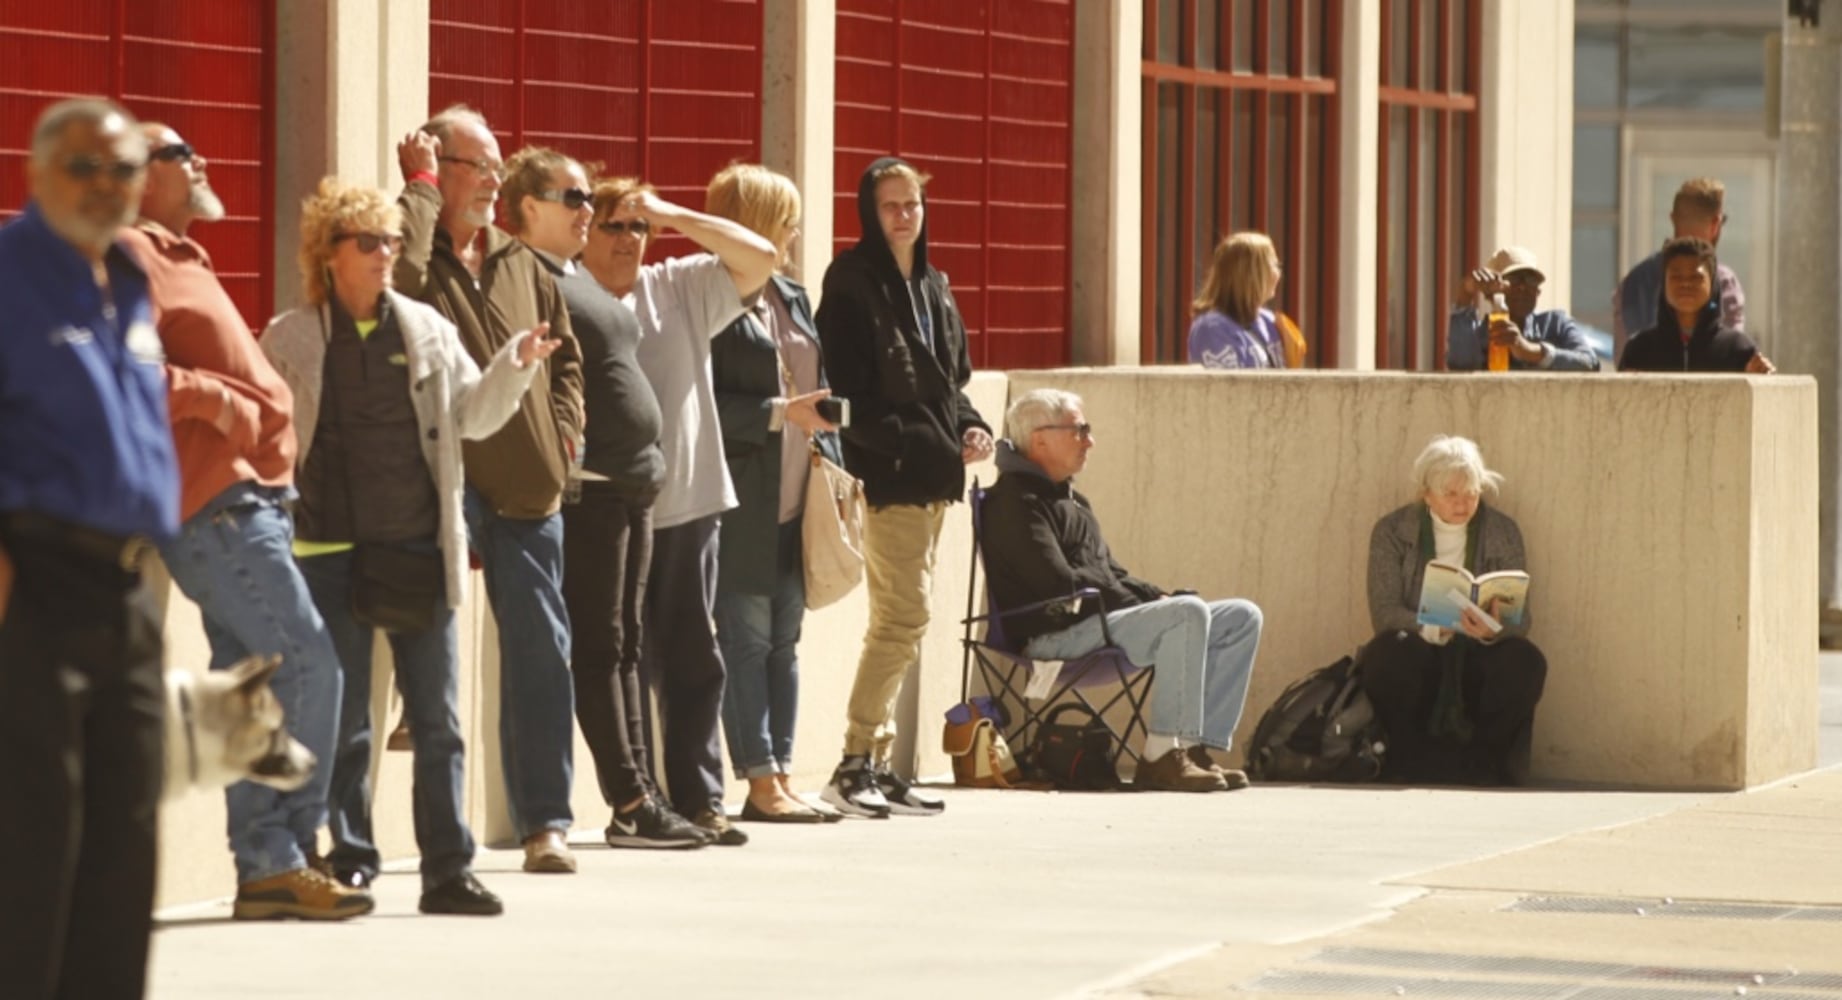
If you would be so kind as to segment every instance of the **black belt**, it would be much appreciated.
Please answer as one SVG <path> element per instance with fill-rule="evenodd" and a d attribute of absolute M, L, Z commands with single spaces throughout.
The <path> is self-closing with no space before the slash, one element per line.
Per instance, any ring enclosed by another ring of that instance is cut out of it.
<path fill-rule="evenodd" d="M 49 544 L 116 567 L 127 573 L 139 573 L 142 558 L 154 549 L 151 541 L 142 536 L 118 536 L 29 511 L 15 511 L 0 514 L 0 533 L 10 541 Z"/>

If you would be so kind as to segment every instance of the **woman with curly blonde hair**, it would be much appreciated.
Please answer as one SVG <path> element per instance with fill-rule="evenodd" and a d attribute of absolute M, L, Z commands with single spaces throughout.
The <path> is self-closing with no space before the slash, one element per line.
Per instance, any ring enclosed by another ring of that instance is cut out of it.
<path fill-rule="evenodd" d="M 262 349 L 293 391 L 298 440 L 295 554 L 340 660 L 345 686 L 328 805 L 333 848 L 326 861 L 336 878 L 347 885 L 368 885 L 380 868 L 369 816 L 371 650 L 376 630 L 386 631 L 414 738 L 413 792 L 423 887 L 419 908 L 426 913 L 498 914 L 503 906 L 470 872 L 475 843 L 462 813 L 463 752 L 456 705 L 458 662 L 454 609 L 463 601 L 467 567 L 461 440 L 489 437 L 512 416 L 541 362 L 559 346 L 540 328 L 514 336 L 482 375 L 458 339 L 456 328 L 434 309 L 391 290 L 393 263 L 402 246 L 399 210 L 381 191 L 326 178 L 303 204 L 299 261 L 309 305 L 274 318 L 261 340 Z"/>

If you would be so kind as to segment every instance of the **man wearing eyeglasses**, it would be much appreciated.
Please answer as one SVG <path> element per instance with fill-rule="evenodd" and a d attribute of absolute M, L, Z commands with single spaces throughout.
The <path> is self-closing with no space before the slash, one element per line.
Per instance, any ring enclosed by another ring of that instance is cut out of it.
<path fill-rule="evenodd" d="M 567 873 L 577 868 L 565 840 L 572 823 L 573 690 L 569 668 L 570 628 L 562 593 L 563 553 L 561 498 L 571 462 L 583 442 L 584 417 L 580 353 L 560 291 L 532 249 L 492 225 L 504 167 L 499 146 L 484 118 L 459 104 L 440 112 L 397 146 L 406 186 L 400 197 L 405 242 L 393 272 L 396 290 L 429 303 L 455 324 L 470 355 L 483 368 L 516 333 L 548 322 L 551 337 L 563 341 L 506 425 L 489 439 L 465 442 L 466 512 L 471 546 L 484 564 L 486 588 L 499 630 L 502 760 L 512 824 L 525 849 L 525 871 Z"/>
<path fill-rule="evenodd" d="M 257 345 L 241 314 L 219 281 L 205 248 L 188 235 L 192 223 L 221 221 L 226 210 L 209 183 L 206 160 L 170 126 L 149 122 L 141 127 L 151 150 L 139 220 L 122 235 L 147 273 L 158 331 L 166 353 L 167 399 L 180 472 L 180 533 L 160 550 L 178 589 L 201 607 L 213 669 L 225 669 L 252 654 L 280 654 L 283 662 L 270 683 L 292 732 L 321 762 L 306 785 L 291 793 L 244 781 L 225 790 L 230 844 L 239 886 L 232 914 L 239 919 L 347 919 L 373 909 L 370 893 L 340 884 L 308 864 L 326 817 L 342 677 L 334 648 L 290 550 L 296 445 L 292 393 Z"/>
<path fill-rule="evenodd" d="M 1484 370 L 1492 345 L 1507 350 L 1512 370 L 1599 371 L 1601 365 L 1585 327 L 1562 309 L 1535 311 L 1545 277 L 1533 252 L 1518 246 L 1501 248 L 1484 266 L 1473 271 L 1463 279 L 1461 294 L 1448 323 L 1446 364 L 1449 371 Z M 1489 303 L 1500 294 L 1507 308 L 1506 316 L 1495 315 Z"/>
<path fill-rule="evenodd" d="M 0 858 L 8 858 L 7 904 L 0 908 L 0 991 L 10 998 L 134 998 L 143 993 L 155 875 L 156 809 L 163 780 L 163 707 L 161 619 L 138 568 L 148 542 L 169 539 L 178 527 L 179 484 L 167 420 L 160 342 L 153 325 L 146 278 L 116 235 L 134 216 L 145 179 L 147 144 L 129 112 L 98 98 L 55 103 L 37 119 L 28 165 L 31 199 L 21 216 L 0 229 L 0 582 Z"/>
<path fill-rule="evenodd" d="M 1620 356 L 1628 339 L 1656 324 L 1664 283 L 1664 258 L 1661 248 L 1630 269 L 1616 289 L 1613 302 L 1615 351 Z M 1719 179 L 1705 177 L 1686 180 L 1675 194 L 1670 217 L 1675 239 L 1694 237 L 1717 246 L 1728 217 L 1724 212 L 1725 186 Z M 1717 294 L 1720 302 L 1721 328 L 1743 333 L 1745 296 L 1737 275 L 1724 263 L 1717 264 Z"/>
<path fill-rule="evenodd" d="M 1038 388 L 1019 397 L 1006 413 L 1006 439 L 998 444 L 996 461 L 1001 474 L 983 499 L 980 539 L 993 607 L 1019 610 L 1006 616 L 1005 634 L 1032 658 L 1069 661 L 1100 648 L 1109 638 L 1135 664 L 1156 668 L 1146 719 L 1147 734 L 1133 784 L 1138 790 L 1204 792 L 1238 789 L 1249 784 L 1243 772 L 1216 765 L 1209 751 L 1228 750 L 1242 713 L 1263 623 L 1260 608 L 1245 599 L 1204 600 L 1190 591 L 1169 592 L 1126 571 L 1111 555 L 1090 502 L 1072 486 L 1096 443 L 1079 395 L 1059 390 Z M 1097 590 L 1099 599 L 1070 599 L 1078 590 Z"/>

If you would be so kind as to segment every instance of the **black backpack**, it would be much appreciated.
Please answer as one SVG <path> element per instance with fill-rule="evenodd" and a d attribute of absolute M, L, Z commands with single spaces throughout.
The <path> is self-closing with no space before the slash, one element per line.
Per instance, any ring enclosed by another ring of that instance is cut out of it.
<path fill-rule="evenodd" d="M 1103 722 L 1092 712 L 1079 704 L 1069 703 L 1053 709 L 1038 726 L 1027 755 L 1028 776 L 1035 780 L 1047 781 L 1059 790 L 1110 790 L 1118 788 L 1117 756 L 1112 735 Z M 1059 721 L 1072 712 L 1084 717 L 1078 724 Z"/>
<path fill-rule="evenodd" d="M 1248 749 L 1246 771 L 1251 779 L 1276 782 L 1364 782 L 1376 780 L 1382 769 L 1385 752 L 1385 734 L 1360 683 L 1358 664 L 1348 655 L 1290 685 L 1261 718 Z"/>

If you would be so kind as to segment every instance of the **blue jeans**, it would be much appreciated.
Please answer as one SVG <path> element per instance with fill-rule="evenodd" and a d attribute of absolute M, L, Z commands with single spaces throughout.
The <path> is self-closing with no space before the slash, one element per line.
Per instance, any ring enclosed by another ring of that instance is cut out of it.
<path fill-rule="evenodd" d="M 454 612 L 443 603 L 431 628 L 415 633 L 386 633 L 393 655 L 397 688 L 402 695 L 413 741 L 412 815 L 421 859 L 422 887 L 433 888 L 468 870 L 476 847 L 463 813 L 464 751 L 458 715 L 458 647 Z M 371 685 L 375 629 L 357 621 L 351 610 L 351 551 L 302 558 L 299 565 L 326 623 L 345 676 L 338 751 L 332 769 L 330 828 L 334 847 L 327 859 L 340 871 L 359 871 L 374 878 L 381 862 L 373 835 L 370 810 L 370 772 L 372 753 Z"/>
<path fill-rule="evenodd" d="M 1194 596 L 1170 597 L 1106 614 L 1106 623 L 1114 641 L 1134 664 L 1155 666 L 1156 671 L 1146 725 L 1151 733 L 1224 750 L 1229 749 L 1244 706 L 1263 621 L 1259 608 L 1248 600 L 1232 599 L 1209 602 Z M 1093 651 L 1103 643 L 1099 616 L 1091 616 L 1065 630 L 1036 637 L 1026 645 L 1025 653 L 1035 658 L 1065 660 Z"/>
<path fill-rule="evenodd" d="M 797 517 L 779 527 L 775 589 L 770 595 L 718 591 L 713 614 L 726 671 L 721 717 L 731 760 L 737 777 L 747 779 L 790 773 L 798 694 L 798 668 L 796 651 L 805 612 L 801 520 Z"/>
<path fill-rule="evenodd" d="M 560 513 L 533 520 L 500 518 L 483 495 L 470 487 L 464 493 L 470 546 L 483 562 L 486 591 L 498 627 L 500 662 L 500 738 L 503 770 L 514 832 L 522 840 L 545 830 L 567 831 L 574 824 L 570 801 L 573 768 L 574 682 L 570 671 L 571 633 L 563 591 L 563 523 Z"/>
<path fill-rule="evenodd" d="M 183 524 L 179 535 L 161 547 L 162 556 L 178 588 L 201 609 L 213 670 L 225 669 L 250 654 L 281 654 L 284 661 L 269 685 L 282 706 L 289 731 L 320 761 L 306 786 L 286 793 L 247 781 L 230 786 L 225 792 L 229 842 L 241 884 L 304 867 L 326 817 L 341 693 L 341 676 L 333 644 L 292 556 L 293 524 L 283 504 L 291 493 L 246 482 L 229 487 Z"/>

